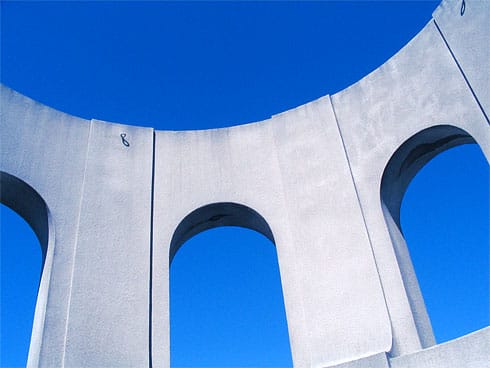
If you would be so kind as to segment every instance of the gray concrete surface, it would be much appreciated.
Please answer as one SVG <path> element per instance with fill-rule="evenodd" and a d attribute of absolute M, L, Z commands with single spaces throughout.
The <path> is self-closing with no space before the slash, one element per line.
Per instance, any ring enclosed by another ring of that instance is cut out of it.
<path fill-rule="evenodd" d="M 391 368 L 410 368 L 414 367 L 421 368 L 431 368 L 435 367 L 454 368 L 490 368 L 490 362 L 489 356 L 490 346 L 490 328 L 488 327 L 463 337 L 413 353 L 391 359 L 390 362 Z"/>
<path fill-rule="evenodd" d="M 399 205 L 409 181 L 428 160 L 449 147 L 475 141 L 490 158 L 490 142 L 488 78 L 490 71 L 489 3 L 466 0 L 466 12 L 460 16 L 461 1 L 443 1 L 426 27 L 408 44 L 382 66 L 347 89 L 259 122 L 230 128 L 174 132 L 76 118 L 41 105 L 5 87 L 1 87 L 0 158 L 2 201 L 27 219 L 40 239 L 45 257 L 31 341 L 28 367 L 168 367 L 170 362 L 169 315 L 169 268 L 173 255 L 187 238 L 205 229 L 229 224 L 255 229 L 273 241 L 277 248 L 293 360 L 296 367 L 488 367 L 488 329 L 437 346 L 399 223 Z"/>
<path fill-rule="evenodd" d="M 69 315 L 70 322 L 67 327 L 64 365 L 73 367 L 148 366 L 149 358 L 149 281 L 150 258 L 152 157 L 153 153 L 153 129 L 123 126 L 92 120 L 85 164 L 83 186 L 78 224 L 78 236 L 75 248 L 76 256 L 72 267 Z M 125 132 L 130 147 L 123 146 L 120 133 Z M 120 347 L 121 342 L 131 341 L 131 349 Z"/>
<path fill-rule="evenodd" d="M 374 355 L 343 363 L 336 365 L 330 367 L 334 368 L 390 368 L 390 364 L 389 359 L 386 353 L 379 353 Z"/>
<path fill-rule="evenodd" d="M 261 123 L 216 130 L 176 132 L 156 132 L 155 179 L 155 221 L 153 269 L 153 354 L 160 354 L 168 362 L 168 301 L 158 296 L 168 295 L 169 249 L 173 235 L 180 222 L 192 211 L 210 203 L 232 202 L 249 207 L 261 215 L 271 228 L 277 250 L 294 362 L 299 366 L 321 365 L 323 361 L 346 359 L 354 350 L 356 354 L 389 350 L 391 339 L 389 319 L 371 250 L 342 144 L 328 98 L 324 98 Z M 343 344 L 345 336 L 339 330 L 352 337 L 353 345 Z M 214 213 L 204 217 L 195 217 L 196 224 L 218 214 Z M 347 284 L 352 292 L 344 292 Z"/>

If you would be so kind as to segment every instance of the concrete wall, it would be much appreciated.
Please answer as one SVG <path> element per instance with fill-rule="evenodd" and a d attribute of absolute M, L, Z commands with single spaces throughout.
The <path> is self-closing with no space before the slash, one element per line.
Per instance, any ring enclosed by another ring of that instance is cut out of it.
<path fill-rule="evenodd" d="M 461 1 L 444 1 L 424 29 L 410 43 L 377 70 L 349 88 L 257 123 L 221 129 L 171 132 L 76 118 L 45 107 L 2 86 L 0 168 L 2 178 L 2 200 L 30 220 L 43 217 L 48 227 L 44 268 L 37 304 L 28 366 L 50 367 L 108 366 L 169 367 L 169 269 L 172 255 L 186 238 L 201 230 L 226 224 L 254 228 L 273 240 L 277 249 L 294 365 L 298 367 L 355 367 L 462 366 L 483 367 L 488 360 L 488 329 L 435 348 L 431 327 L 399 224 L 399 206 L 408 182 L 429 159 L 451 146 L 475 140 L 489 159 L 490 143 L 488 78 L 489 74 L 490 3 L 467 0 L 464 15 L 460 14 Z M 31 201 L 7 193 L 22 193 L 40 200 Z"/>
<path fill-rule="evenodd" d="M 33 187 L 45 201 L 50 215 L 50 234 L 44 268 L 38 296 L 29 356 L 29 365 L 53 367 L 63 365 L 68 317 L 69 300 L 71 295 L 71 279 L 75 254 L 74 249 L 77 239 L 83 176 L 88 145 L 90 122 L 60 113 L 32 101 L 6 88 L 1 89 L 1 114 L 0 127 L 1 137 L 0 154 L 1 171 L 20 179 Z"/>
<path fill-rule="evenodd" d="M 490 348 L 490 328 L 488 327 L 463 337 L 413 353 L 391 359 L 390 364 L 391 368 L 409 368 L 413 367 L 422 368 L 442 367 L 447 368 L 458 368 L 462 367 L 469 368 L 490 368 L 489 352 Z"/>
<path fill-rule="evenodd" d="M 433 344 L 433 339 L 422 301 L 415 290 L 409 291 L 409 301 L 406 289 L 417 289 L 415 285 L 410 285 L 400 272 L 406 271 L 389 266 L 397 262 L 392 241 L 394 227 L 391 238 L 385 223 L 385 218 L 380 201 L 380 191 L 383 175 L 390 159 L 405 142 L 427 128 L 440 125 L 447 125 L 457 127 L 465 131 L 477 141 L 488 159 L 490 155 L 490 132 L 486 118 L 452 56 L 435 24 L 432 20 L 410 43 L 391 59 L 378 69 L 354 85 L 332 96 L 333 103 L 366 223 L 377 262 L 390 314 L 394 337 L 393 354 L 397 355 L 407 353 Z M 444 145 L 445 139 L 453 135 L 448 131 L 427 139 L 421 134 L 404 156 L 399 156 L 400 164 L 419 146 L 430 143 L 437 143 L 430 151 L 439 149 L 437 142 Z M 413 161 L 422 159 L 426 162 L 433 154 L 421 151 L 420 157 L 413 156 Z M 405 183 L 417 172 L 413 170 Z M 399 253 L 409 254 L 402 249 Z M 403 193 L 399 193 L 400 201 Z"/>
<path fill-rule="evenodd" d="M 350 355 L 383 351 L 390 348 L 391 336 L 389 320 L 373 257 L 336 123 L 328 97 L 324 98 L 261 123 L 216 130 L 177 132 L 156 132 L 155 179 L 155 227 L 153 243 L 153 353 L 159 357 L 152 362 L 156 367 L 168 364 L 168 299 L 163 299 L 160 295 L 168 295 L 169 248 L 173 234 L 182 219 L 195 209 L 210 203 L 231 202 L 247 206 L 258 212 L 267 222 L 272 231 L 277 249 L 294 362 L 298 366 L 314 366 L 330 360 L 346 360 Z M 350 336 L 353 345 L 344 344 L 345 336 Z M 347 284 L 351 292 L 344 292 Z"/>

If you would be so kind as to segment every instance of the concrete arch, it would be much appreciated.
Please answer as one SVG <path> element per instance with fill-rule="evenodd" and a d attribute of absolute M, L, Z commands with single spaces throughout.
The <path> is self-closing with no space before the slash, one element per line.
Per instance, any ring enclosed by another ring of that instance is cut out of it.
<path fill-rule="evenodd" d="M 41 245 L 43 264 L 46 257 L 48 247 L 50 230 L 49 229 L 49 212 L 46 203 L 42 198 L 37 191 L 25 182 L 14 176 L 0 170 L 0 202 L 9 207 L 25 219 L 34 231 Z"/>
<path fill-rule="evenodd" d="M 420 169 L 433 158 L 440 153 L 453 147 L 463 144 L 472 143 L 476 143 L 475 139 L 466 131 L 451 125 L 436 125 L 424 129 L 416 133 L 402 144 L 400 146 L 391 157 L 383 172 L 380 190 L 381 198 L 383 205 L 386 206 L 396 224 L 400 227 L 400 207 L 403 196 L 410 182 Z"/>
<path fill-rule="evenodd" d="M 45 201 L 41 196 L 31 185 L 20 179 L 3 171 L 0 171 L 0 202 L 10 208 L 22 217 L 30 226 L 33 230 L 40 244 L 42 255 L 41 276 L 38 290 L 34 317 L 33 321 L 27 366 L 32 367 L 38 366 L 44 328 L 47 302 L 55 242 L 55 232 L 54 225 L 51 214 Z"/>
<path fill-rule="evenodd" d="M 350 87 L 330 97 L 331 98 L 354 182 L 371 248 L 375 259 L 387 309 L 389 314 L 392 336 L 392 344 L 388 350 L 392 358 L 416 352 L 435 343 L 431 329 L 422 327 L 430 325 L 424 307 L 413 309 L 413 291 L 407 291 L 407 284 L 418 288 L 416 280 L 404 281 L 403 270 L 406 266 L 400 265 L 393 245 L 397 227 L 386 206 L 380 205 L 380 190 L 387 164 L 402 144 L 420 132 L 438 125 L 445 126 L 450 125 L 465 132 L 455 131 L 455 140 L 458 134 L 469 135 L 479 144 L 488 160 L 490 152 L 490 133 L 487 110 L 488 100 L 486 89 L 482 87 L 481 75 L 489 72 L 488 48 L 484 47 L 477 52 L 478 44 L 490 36 L 484 19 L 488 19 L 488 4 L 466 1 L 467 10 L 471 7 L 471 13 L 460 14 L 461 1 L 443 1 L 433 14 L 433 18 L 407 45 L 380 67 Z M 435 135 L 442 139 L 441 131 L 436 128 Z M 387 225 L 386 218 L 393 220 L 393 226 Z M 419 315 L 414 315 L 414 310 L 420 311 Z M 393 188 L 393 198 L 397 197 Z M 385 193 L 387 203 L 389 195 Z"/>
<path fill-rule="evenodd" d="M 188 214 L 180 223 L 177 227 L 171 240 L 169 258 L 170 263 L 177 252 L 186 241 L 195 235 L 203 231 L 222 226 L 237 226 L 246 228 L 257 231 L 266 237 L 275 245 L 273 234 L 271 229 L 264 218 L 257 212 L 251 208 L 240 204 L 228 202 L 216 203 L 206 205 L 195 210 Z"/>
<path fill-rule="evenodd" d="M 235 229 L 231 229 L 233 237 L 227 237 L 228 232 L 220 232 L 218 238 L 224 237 L 231 247 L 237 246 L 246 252 L 242 256 L 253 262 L 255 267 L 257 263 L 264 262 L 264 255 L 267 262 L 267 268 L 263 274 L 262 282 L 258 284 L 251 281 L 246 278 L 242 280 L 244 284 L 248 283 L 248 287 L 252 286 L 257 290 L 262 290 L 264 280 L 274 277 L 274 287 L 272 295 L 268 293 L 263 299 L 267 304 L 278 303 L 278 297 L 280 294 L 280 303 L 284 309 L 284 290 L 281 281 L 277 279 L 283 277 L 278 264 L 279 260 L 278 250 L 271 227 L 267 221 L 259 212 L 248 206 L 234 202 L 217 202 L 204 205 L 190 212 L 183 218 L 175 229 L 169 247 L 169 274 L 172 267 L 178 268 L 169 280 L 169 299 L 171 305 L 172 297 L 182 293 L 187 296 L 183 285 L 179 285 L 174 294 L 170 295 L 171 286 L 176 287 L 179 273 L 195 273 L 201 270 L 202 265 L 196 265 L 196 269 L 183 267 L 184 259 L 177 260 L 178 265 L 171 264 L 176 254 L 180 251 L 181 247 L 186 248 L 192 244 L 186 245 L 187 241 L 192 242 L 191 238 L 198 235 L 203 232 L 220 227 L 235 227 Z M 277 350 L 286 348 L 291 349 L 290 334 L 285 317 L 285 309 L 278 315 L 268 321 L 274 324 L 271 320 L 278 321 L 275 323 L 281 323 L 282 332 L 286 331 L 285 335 L 275 333 L 275 329 L 265 325 L 261 334 L 257 335 L 250 335 L 245 332 L 252 332 L 241 328 L 237 335 L 241 337 L 236 342 L 252 341 L 257 338 L 263 333 L 270 334 L 275 337 L 280 336 L 285 336 L 287 341 L 281 340 L 279 346 L 270 343 L 277 340 L 267 340 L 270 346 L 274 346 Z M 225 255 L 231 250 L 224 247 L 219 247 L 219 253 L 224 257 L 214 258 L 214 273 L 206 274 L 206 283 L 210 286 L 208 277 L 212 278 L 218 275 L 229 277 L 228 272 L 232 275 L 242 274 L 222 267 L 225 263 L 229 264 L 230 260 L 233 260 L 231 265 L 240 267 L 237 263 L 237 258 L 229 258 Z M 237 240 L 235 234 L 242 234 L 237 227 L 251 230 L 266 238 L 262 240 L 260 251 L 257 247 L 257 239 L 244 243 L 243 239 Z M 196 335 L 201 339 L 205 336 L 209 328 L 214 331 L 222 331 L 223 326 L 217 321 L 218 325 L 210 327 L 205 321 Z M 179 322 L 182 322 L 177 318 L 172 318 L 173 325 L 170 327 L 170 318 L 167 322 L 169 327 L 169 332 L 179 331 Z M 175 333 L 169 341 L 169 350 L 178 351 L 178 346 Z M 247 309 L 256 310 L 257 306 L 255 302 L 251 303 L 245 300 L 241 306 Z M 221 289 L 227 299 L 235 297 L 228 295 L 226 286 Z M 236 317 L 237 326 L 243 324 L 242 315 Z M 207 348 L 211 347 L 216 343 L 211 336 L 210 342 L 206 342 Z M 201 308 L 208 308 L 214 304 L 208 301 L 204 305 L 200 305 Z M 218 284 L 212 281 L 213 288 L 221 288 L 221 278 Z M 234 308 L 233 302 L 225 304 L 225 309 Z M 170 314 L 169 318 L 176 310 L 175 305 L 173 308 L 169 308 Z M 201 263 L 209 263 L 209 259 L 205 258 L 201 258 Z M 199 245 L 211 245 L 198 240 Z M 190 252 L 199 251 L 191 247 Z M 270 246 L 275 248 L 271 254 Z M 187 281 L 184 285 L 187 287 L 190 285 Z M 206 288 L 200 292 L 209 292 Z M 171 353 L 172 361 L 176 364 L 173 356 Z M 238 262 L 244 262 L 242 257 Z M 220 241 L 214 238 L 217 244 Z M 267 311 L 267 305 L 263 306 Z M 196 309 L 198 315 L 200 309 Z M 187 347 L 193 345 L 188 343 Z M 222 272 L 226 270 L 226 275 Z M 182 254 L 183 258 L 187 255 Z M 262 257 L 262 261 L 258 259 Z M 240 287 L 236 283 L 236 287 Z M 257 272 L 254 267 L 254 272 Z M 195 322 L 200 322 L 199 319 Z"/>
<path fill-rule="evenodd" d="M 401 203 L 408 185 L 422 167 L 437 155 L 443 151 L 462 144 L 475 143 L 474 138 L 464 130 L 451 125 L 435 125 L 417 132 L 408 139 L 397 149 L 388 162 L 383 172 L 380 189 L 380 202 L 403 281 L 407 296 L 414 317 L 414 321 L 423 349 L 436 344 L 430 321 L 411 260 L 406 242 L 403 236 L 400 223 L 400 211 Z"/>

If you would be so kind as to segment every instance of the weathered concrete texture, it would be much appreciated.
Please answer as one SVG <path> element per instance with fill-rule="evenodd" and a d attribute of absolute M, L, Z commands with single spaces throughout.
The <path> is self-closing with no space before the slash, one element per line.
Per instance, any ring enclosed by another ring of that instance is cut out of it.
<path fill-rule="evenodd" d="M 488 353 L 481 353 L 490 351 L 490 326 L 463 337 L 438 345 L 409 354 L 389 359 L 386 353 L 382 353 L 337 365 L 331 366 L 331 368 L 439 368 L 459 368 L 463 367 L 468 368 L 490 368 L 490 362 Z"/>
<path fill-rule="evenodd" d="M 394 337 L 392 354 L 397 355 L 408 353 L 433 344 L 432 331 L 404 244 L 393 239 L 397 229 L 389 225 L 392 230 L 391 237 L 385 224 L 386 220 L 380 202 L 380 190 L 384 173 L 390 159 L 407 140 L 427 128 L 439 125 L 448 125 L 458 127 L 474 138 L 481 146 L 487 158 L 490 157 L 490 132 L 488 123 L 437 29 L 432 21 L 402 50 L 378 69 L 351 87 L 331 97 L 346 149 L 377 263 L 390 315 Z M 410 157 L 411 162 L 425 163 L 443 148 L 449 148 L 451 133 L 441 130 L 441 134 L 428 138 L 422 133 L 403 157 L 398 157 L 401 162 Z M 427 143 L 434 144 L 428 151 L 415 149 Z M 390 267 L 394 262 L 402 264 L 401 269 Z M 399 204 L 404 192 L 400 192 L 397 199 Z M 399 248 L 397 261 L 394 245 Z"/>
<path fill-rule="evenodd" d="M 169 263 L 169 246 L 175 230 L 182 219 L 192 211 L 209 203 L 233 202 L 248 206 L 263 215 L 272 230 L 277 249 L 294 361 L 296 366 L 317 366 L 328 360 L 346 360 L 353 354 L 373 353 L 390 349 L 391 339 L 390 325 L 377 272 L 342 144 L 328 98 L 324 98 L 262 123 L 215 130 L 180 132 L 156 132 L 155 205 L 155 229 L 154 246 L 153 317 L 154 355 L 159 353 L 168 360 L 168 327 L 167 302 L 159 296 L 168 294 L 168 281 Z M 347 334 L 353 343 L 344 344 Z M 211 215 L 198 221 L 210 221 Z M 346 284 L 352 292 L 345 292 Z"/>
<path fill-rule="evenodd" d="M 490 115 L 490 61 L 490 47 L 488 47 L 490 36 L 488 0 L 465 0 L 465 7 L 462 1 L 452 1 L 444 0 L 437 9 L 433 12 L 433 18 L 456 61 L 459 65 L 464 75 L 486 113 L 487 120 Z"/>
<path fill-rule="evenodd" d="M 150 220 L 153 141 L 153 130 L 79 119 L 42 106 L 2 86 L 1 153 L 1 171 L 21 180 L 34 188 L 48 208 L 49 236 L 42 279 L 39 291 L 28 366 L 148 366 L 149 356 L 149 264 Z M 25 198 L 19 198 L 17 202 L 8 204 L 27 218 L 36 205 L 22 211 Z M 120 131 L 126 131 L 131 150 L 121 144 Z M 11 184 L 2 177 L 2 197 L 5 185 Z M 120 341 L 130 341 L 130 350 Z"/>
<path fill-rule="evenodd" d="M 86 163 L 79 221 L 78 236 L 71 283 L 72 288 L 69 313 L 70 322 L 67 328 L 65 366 L 105 367 L 112 366 L 149 366 L 149 310 L 151 207 L 152 158 L 153 154 L 153 129 L 149 129 L 92 121 Z M 131 341 L 132 349 L 119 348 L 120 341 Z M 123 146 L 120 133 L 125 133 L 130 146 Z"/>
<path fill-rule="evenodd" d="M 489 33 L 490 3 L 467 0 L 465 14 L 459 14 L 460 1 L 444 1 L 425 28 L 394 57 L 353 86 L 258 123 L 222 129 L 173 132 L 79 119 L 47 108 L 7 88 L 1 87 L 1 118 L 0 173 L 2 201 L 29 220 L 44 247 L 45 261 L 36 310 L 28 366 L 41 367 L 168 367 L 170 360 L 169 322 L 169 269 L 172 257 L 186 239 L 207 228 L 229 225 L 244 226 L 261 232 L 276 244 L 294 363 L 295 367 L 487 367 L 489 329 L 435 347 L 432 331 L 399 222 L 400 203 L 409 181 L 428 160 L 449 147 L 475 141 L 490 158 L 490 126 L 488 120 Z"/>
<path fill-rule="evenodd" d="M 78 232 L 78 218 L 88 140 L 90 121 L 84 120 L 61 113 L 25 98 L 13 91 L 2 87 L 1 92 L 1 109 L 0 130 L 1 134 L 0 157 L 1 171 L 16 177 L 33 187 L 46 203 L 50 216 L 50 237 L 36 307 L 28 366 L 62 367 L 65 347 L 65 335 L 67 323 L 68 302 L 71 292 L 71 275 L 73 267 L 74 249 Z"/>
<path fill-rule="evenodd" d="M 386 353 L 379 353 L 374 355 L 359 359 L 354 361 L 343 363 L 336 365 L 330 367 L 332 368 L 390 368 L 389 360 Z"/>
<path fill-rule="evenodd" d="M 489 356 L 490 348 L 490 327 L 488 327 L 458 339 L 407 355 L 394 358 L 390 360 L 391 368 L 410 368 L 414 367 L 421 368 L 431 368 L 435 367 L 454 368 L 490 368 L 490 362 Z"/>

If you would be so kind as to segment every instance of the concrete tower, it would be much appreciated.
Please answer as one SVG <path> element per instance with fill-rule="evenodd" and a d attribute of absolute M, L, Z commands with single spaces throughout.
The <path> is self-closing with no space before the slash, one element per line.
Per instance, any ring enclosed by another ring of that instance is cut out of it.
<path fill-rule="evenodd" d="M 448 147 L 476 141 L 490 159 L 490 3 L 485 1 L 444 0 L 418 35 L 381 67 L 345 90 L 253 124 L 203 131 L 162 131 L 74 117 L 43 106 L 7 88 L 1 89 L 1 200 L 25 218 L 34 229 L 43 247 L 44 261 L 28 361 L 29 367 L 169 367 L 169 267 L 173 256 L 188 238 L 206 229 L 230 224 L 254 229 L 271 239 L 277 249 L 293 359 L 295 367 L 489 367 L 490 332 L 489 328 L 437 346 L 399 224 L 400 201 L 410 180 L 427 161 Z"/>

